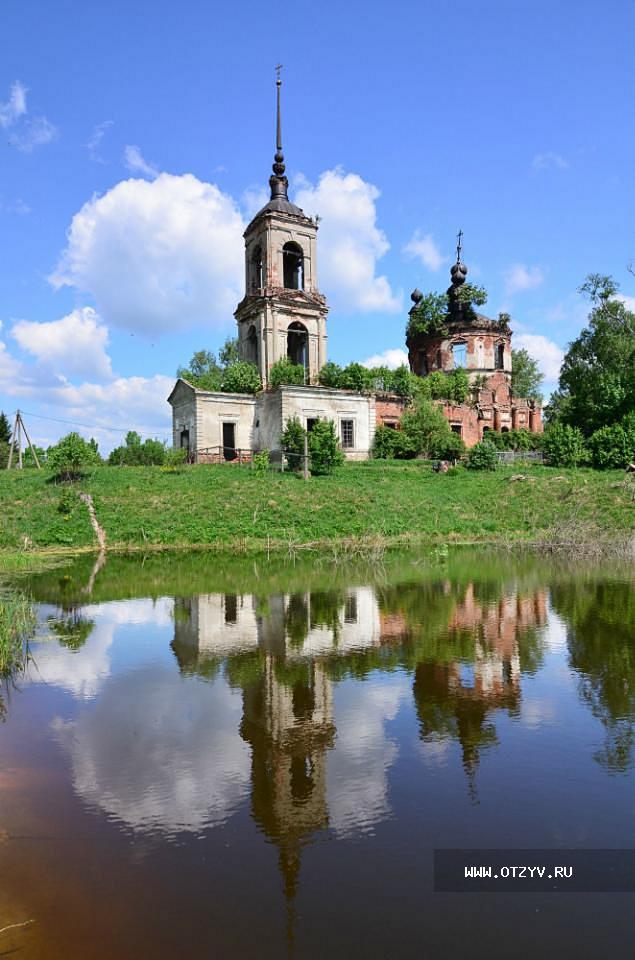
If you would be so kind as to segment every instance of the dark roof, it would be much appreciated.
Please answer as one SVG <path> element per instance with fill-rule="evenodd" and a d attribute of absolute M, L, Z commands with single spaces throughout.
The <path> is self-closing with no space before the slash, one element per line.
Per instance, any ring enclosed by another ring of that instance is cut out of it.
<path fill-rule="evenodd" d="M 254 220 L 260 216 L 268 212 L 285 213 L 293 216 L 307 218 L 303 210 L 289 201 L 286 197 L 277 197 L 272 199 L 255 215 Z"/>

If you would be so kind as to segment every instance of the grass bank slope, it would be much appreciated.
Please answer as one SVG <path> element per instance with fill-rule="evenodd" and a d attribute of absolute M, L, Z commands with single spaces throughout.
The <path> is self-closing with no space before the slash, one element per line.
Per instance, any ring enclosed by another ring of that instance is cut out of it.
<path fill-rule="evenodd" d="M 373 461 L 341 466 L 332 477 L 313 477 L 307 482 L 292 474 L 258 476 L 248 468 L 231 465 L 189 467 L 173 474 L 159 468 L 99 467 L 76 484 L 76 490 L 90 494 L 110 549 L 205 546 L 243 551 L 378 538 L 388 543 L 527 542 L 560 537 L 624 537 L 635 530 L 635 484 L 619 472 L 597 472 L 590 470 L 559 470 L 540 466 L 507 468 L 481 473 L 461 469 L 446 475 L 435 475 L 428 463 Z M 47 549 L 70 551 L 94 547 L 95 541 L 86 506 L 78 500 L 69 506 L 69 497 L 46 471 L 0 472 L 0 550 Z M 521 471 L 525 479 L 514 479 Z"/>

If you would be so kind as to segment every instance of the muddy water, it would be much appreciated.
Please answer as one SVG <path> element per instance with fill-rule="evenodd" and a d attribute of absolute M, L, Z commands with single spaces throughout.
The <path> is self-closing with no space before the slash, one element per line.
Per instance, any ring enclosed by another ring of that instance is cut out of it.
<path fill-rule="evenodd" d="M 402 558 L 378 568 L 221 563 L 216 559 L 112 560 L 96 571 L 88 560 L 39 576 L 26 585 L 37 603 L 39 623 L 27 675 L 2 694 L 0 734 L 0 929 L 32 921 L 0 932 L 0 956 L 73 960 L 77 958 L 277 957 L 503 958 L 628 956 L 632 953 L 631 894 L 433 893 L 432 850 L 440 848 L 615 848 L 635 846 L 635 600 L 629 571 L 582 569 L 463 554 L 453 558 Z"/>

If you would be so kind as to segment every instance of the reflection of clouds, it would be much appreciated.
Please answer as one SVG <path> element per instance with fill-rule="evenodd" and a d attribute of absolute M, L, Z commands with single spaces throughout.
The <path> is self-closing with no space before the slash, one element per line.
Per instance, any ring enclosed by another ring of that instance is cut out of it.
<path fill-rule="evenodd" d="M 526 700 L 522 703 L 521 712 L 521 723 L 525 726 L 531 729 L 535 729 L 543 725 L 553 724 L 556 719 L 556 705 L 552 702 L 545 700 L 539 700 Z"/>
<path fill-rule="evenodd" d="M 74 651 L 61 645 L 53 638 L 31 644 L 30 651 L 33 661 L 29 666 L 28 675 L 31 682 L 49 684 L 62 688 L 78 699 L 90 699 L 95 697 L 104 681 L 109 677 L 111 669 L 109 652 L 113 641 L 115 627 L 111 622 L 96 623 L 84 645 L 78 650 Z M 86 615 L 90 620 L 91 614 L 87 611 Z"/>
<path fill-rule="evenodd" d="M 250 772 L 249 750 L 238 734 L 243 702 L 221 679 L 206 685 L 194 680 L 184 681 L 170 669 L 148 666 L 114 677 L 107 683 L 93 709 L 85 709 L 73 722 L 55 721 L 55 727 L 72 761 L 74 789 L 86 802 L 97 805 L 110 816 L 136 829 L 167 832 L 196 831 L 226 819 L 248 791 Z"/>
<path fill-rule="evenodd" d="M 448 737 L 431 737 L 424 740 L 419 740 L 417 748 L 424 761 L 431 766 L 442 766 L 447 763 L 451 742 Z"/>
<path fill-rule="evenodd" d="M 103 603 L 86 606 L 82 612 L 88 619 L 95 619 L 103 617 L 113 624 L 142 625 L 146 624 L 159 627 L 168 626 L 172 623 L 174 602 L 173 598 L 160 598 L 156 600 L 148 599 L 136 599 Z"/>
<path fill-rule="evenodd" d="M 395 675 L 388 678 L 382 678 L 380 685 L 372 686 L 368 683 L 346 684 L 345 690 L 335 692 L 337 739 L 335 748 L 328 756 L 327 777 L 327 794 L 330 825 L 338 835 L 347 835 L 357 830 L 367 830 L 390 813 L 387 772 L 399 753 L 397 744 L 386 736 L 385 723 L 395 717 L 401 704 L 411 697 L 411 681 L 404 675 Z"/>
<path fill-rule="evenodd" d="M 59 643 L 55 637 L 49 634 L 46 639 L 32 643 L 30 649 L 34 661 L 29 668 L 29 679 L 35 683 L 45 683 L 62 688 L 78 699 L 91 699 L 97 696 L 102 684 L 111 674 L 110 650 L 118 625 L 149 625 L 161 627 L 172 623 L 173 600 L 169 597 L 154 601 L 150 599 L 132 600 L 86 605 L 79 610 L 82 620 L 94 621 L 94 626 L 85 643 L 77 650 L 72 650 Z M 64 619 L 66 615 L 56 607 L 42 606 L 40 611 L 42 627 L 46 628 L 45 617 Z"/>
<path fill-rule="evenodd" d="M 544 636 L 547 649 L 555 651 L 560 650 L 567 650 L 567 626 L 565 622 L 559 615 L 554 612 L 553 608 L 549 604 L 548 619 Z"/>

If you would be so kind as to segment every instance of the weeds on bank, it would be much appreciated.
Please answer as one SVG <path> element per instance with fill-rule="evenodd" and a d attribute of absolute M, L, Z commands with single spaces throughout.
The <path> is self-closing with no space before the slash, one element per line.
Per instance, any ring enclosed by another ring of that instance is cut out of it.
<path fill-rule="evenodd" d="M 25 667 L 28 654 L 28 640 L 32 636 L 35 626 L 35 616 L 31 605 L 26 598 L 19 595 L 0 595 L 0 679 L 11 679 Z"/>

